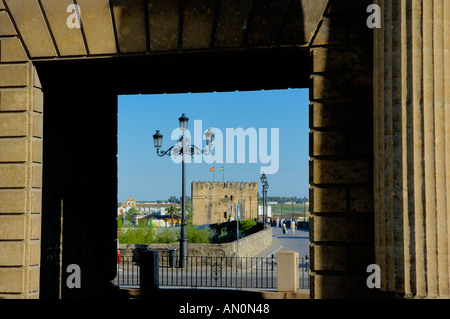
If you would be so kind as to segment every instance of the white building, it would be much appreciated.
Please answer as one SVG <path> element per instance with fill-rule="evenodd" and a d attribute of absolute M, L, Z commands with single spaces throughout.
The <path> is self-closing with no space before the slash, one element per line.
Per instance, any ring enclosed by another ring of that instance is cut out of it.
<path fill-rule="evenodd" d="M 146 216 L 152 214 L 156 217 L 165 217 L 167 208 L 171 206 L 179 207 L 181 205 L 166 202 L 162 203 L 154 203 L 150 202 L 144 203 L 137 203 L 130 195 L 126 202 L 122 203 L 121 207 L 118 207 L 117 216 L 123 218 L 130 209 L 134 207 L 139 213 L 139 215 Z"/>
<path fill-rule="evenodd" d="M 258 217 L 263 217 L 264 213 L 263 215 L 263 206 L 261 205 L 262 206 L 258 206 Z M 272 213 L 271 208 L 273 207 L 268 205 L 267 208 L 267 216 L 265 217 L 272 217 Z"/>

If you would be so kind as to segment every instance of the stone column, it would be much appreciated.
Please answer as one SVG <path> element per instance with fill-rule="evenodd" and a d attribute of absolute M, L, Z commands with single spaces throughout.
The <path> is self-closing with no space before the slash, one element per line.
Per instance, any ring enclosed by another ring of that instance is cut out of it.
<path fill-rule="evenodd" d="M 382 26 L 374 32 L 374 153 L 375 247 L 376 263 L 382 268 L 381 290 L 392 292 L 409 297 L 443 297 L 449 295 L 449 264 L 448 260 L 450 213 L 450 2 L 443 0 L 381 0 L 376 2 L 381 8 Z"/>
<path fill-rule="evenodd" d="M 297 292 L 299 287 L 299 272 L 298 268 L 299 260 L 299 256 L 298 252 L 290 251 L 284 251 L 277 254 L 277 291 L 292 292 Z"/>
<path fill-rule="evenodd" d="M 310 200 L 311 224 L 310 228 L 311 286 L 311 298 L 315 299 L 372 297 L 373 291 L 366 287 L 367 266 L 374 263 L 373 220 L 373 138 L 372 115 L 373 111 L 372 54 L 373 49 L 372 30 L 366 27 L 366 8 L 373 1 L 361 0 L 341 0 L 330 2 L 330 7 L 325 13 L 310 47 L 311 52 L 310 123 Z"/>
<path fill-rule="evenodd" d="M 40 250 L 42 165 L 43 97 L 40 83 L 33 66 L 30 62 L 10 18 L 0 1 L 0 298 L 39 298 L 39 280 Z"/>

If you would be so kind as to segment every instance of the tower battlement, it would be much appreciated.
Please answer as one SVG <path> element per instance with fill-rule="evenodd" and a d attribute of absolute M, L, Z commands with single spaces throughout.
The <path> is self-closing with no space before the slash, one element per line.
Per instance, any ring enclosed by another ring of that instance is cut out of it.
<path fill-rule="evenodd" d="M 225 181 L 224 182 L 218 181 L 193 181 L 191 184 L 191 189 L 192 203 L 194 211 L 193 224 L 200 225 L 224 222 L 237 219 L 237 210 L 239 209 L 241 219 L 252 219 L 257 218 L 258 192 L 258 183 L 254 181 L 249 182 Z"/>
<path fill-rule="evenodd" d="M 223 182 L 219 181 L 212 182 L 210 181 L 193 181 L 192 183 L 192 187 L 197 189 L 212 188 L 217 188 L 238 189 L 244 190 L 246 189 L 253 190 L 254 188 L 258 189 L 258 183 L 253 181 L 251 182 L 246 182 L 240 181 L 242 182 L 228 181 Z"/>

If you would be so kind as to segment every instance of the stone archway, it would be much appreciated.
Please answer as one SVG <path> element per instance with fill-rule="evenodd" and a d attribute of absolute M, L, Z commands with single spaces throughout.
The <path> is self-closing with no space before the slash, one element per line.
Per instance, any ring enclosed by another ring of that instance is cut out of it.
<path fill-rule="evenodd" d="M 322 280 L 344 282 L 353 271 L 341 268 L 340 253 L 331 258 L 329 253 L 351 248 L 355 241 L 347 236 L 353 231 L 359 232 L 361 226 L 371 229 L 371 209 L 360 217 L 346 209 L 337 212 L 325 207 L 333 199 L 347 203 L 349 197 L 371 196 L 370 173 L 371 152 L 365 154 L 365 160 L 355 159 L 348 153 L 344 158 L 330 148 L 330 143 L 342 143 L 350 137 L 349 122 L 341 126 L 325 121 L 336 119 L 338 108 L 351 108 L 347 102 L 353 97 L 335 95 L 354 81 L 350 71 L 342 82 L 334 83 L 336 71 L 348 70 L 350 62 L 339 65 L 340 58 L 346 55 L 344 44 L 348 45 L 354 56 L 362 58 L 371 49 L 371 41 L 368 37 L 359 52 L 354 50 L 346 35 L 350 26 L 335 25 L 322 14 L 331 7 L 327 1 L 261 1 L 221 1 L 219 8 L 206 1 L 184 1 L 151 1 L 76 1 L 81 9 L 82 29 L 64 27 L 68 14 L 65 9 L 72 1 L 4 1 L 3 20 L 10 31 L 7 39 L 2 43 L 2 69 L 9 81 L 5 96 L 21 93 L 27 103 L 20 113 L 28 130 L 20 134 L 10 133 L 26 141 L 26 162 L 10 164 L 9 175 L 20 166 L 27 181 L 18 192 L 25 200 L 22 214 L 4 215 L 15 222 L 22 219 L 25 262 L 16 269 L 25 283 L 10 290 L 18 296 L 38 296 L 39 267 L 57 267 L 59 238 L 40 234 L 39 225 L 42 218 L 44 230 L 50 227 L 57 230 L 61 207 L 59 197 L 64 200 L 64 224 L 70 225 L 70 214 L 76 215 L 74 196 L 58 196 L 59 186 L 50 186 L 55 192 L 45 191 L 45 185 L 61 185 L 54 173 L 44 172 L 44 192 L 42 196 L 42 145 L 44 128 L 43 113 L 47 111 L 47 120 L 59 116 L 67 120 L 80 103 L 93 109 L 98 103 L 109 104 L 113 110 L 114 95 L 120 93 L 136 93 L 247 89 L 264 89 L 311 86 L 311 119 L 326 119 L 312 122 L 311 177 L 311 195 L 315 214 L 312 235 L 313 284 L 312 296 L 317 298 L 331 296 Z M 79 247 L 86 247 L 90 240 L 99 240 L 99 236 L 92 234 L 83 239 L 78 233 L 89 234 L 89 229 L 81 229 L 72 216 L 72 226 L 64 226 L 64 262 L 83 263 L 83 269 L 95 278 L 94 250 L 85 252 Z M 65 140 L 59 142 L 71 145 L 64 150 L 75 156 L 79 148 L 95 149 L 85 133 L 78 132 L 74 123 Z M 206 73 L 208 80 L 190 87 L 175 70 L 180 67 L 188 74 L 201 71 L 202 65 L 216 68 L 215 74 Z M 150 79 L 124 70 L 153 69 L 157 63 L 168 66 L 175 76 L 164 76 L 164 70 L 156 71 L 157 79 Z M 233 82 L 219 80 L 220 65 L 242 70 Z M 81 159 L 72 163 L 72 172 L 95 174 L 95 165 L 89 165 Z M 366 63 L 362 77 L 370 80 L 364 82 L 367 102 L 370 108 L 371 80 L 367 76 L 371 60 L 367 58 L 357 63 Z M 353 118 L 363 131 L 371 130 L 371 118 L 363 111 L 361 118 Z M 325 181 L 322 172 L 339 174 L 343 177 L 352 170 L 352 164 L 356 165 L 346 183 L 337 176 Z M 336 220 L 341 221 L 341 232 L 320 232 Z M 41 274 L 41 289 L 58 283 L 57 278 L 47 278 Z M 63 128 L 45 125 L 50 140 Z M 353 26 L 352 41 L 362 42 L 355 32 L 360 27 L 358 19 Z M 350 15 L 361 16 L 364 6 L 350 8 Z M 66 87 L 77 93 L 69 98 L 63 92 Z M 93 190 L 87 183 L 74 182 L 80 188 Z M 54 113 L 60 100 L 66 100 L 64 108 Z M 327 234 L 344 234 L 348 237 L 323 238 Z M 330 54 L 328 47 L 331 43 L 340 53 Z M 365 250 L 371 251 L 370 240 L 365 239 Z M 101 154 L 114 155 L 112 146 Z M 362 182 L 354 176 L 362 175 L 369 179 Z M 75 194 L 84 194 L 73 187 L 67 187 Z M 65 158 L 48 159 L 63 164 Z M 371 136 L 365 133 L 366 143 L 371 144 Z M 80 123 L 88 125 L 92 123 L 79 117 Z M 93 113 L 91 117 L 100 119 L 102 113 Z M 77 176 L 68 174 L 66 184 Z M 328 56 L 340 56 L 333 63 Z M 39 262 L 39 245 L 43 254 Z M 111 172 L 115 165 L 106 164 Z M 44 155 L 52 152 L 46 146 Z M 362 258 L 361 264 L 367 264 L 367 258 Z M 108 176 L 106 172 L 98 174 L 104 178 Z M 112 245 L 106 239 L 102 245 Z M 114 197 L 111 191 L 105 198 Z M 344 285 L 340 291 L 350 290 Z M 342 139 L 330 137 L 336 134 Z"/>
<path fill-rule="evenodd" d="M 82 178 L 76 180 L 76 173 L 88 172 L 108 185 L 101 194 L 106 203 L 116 203 L 114 186 L 115 172 L 114 120 L 117 94 L 302 87 L 310 88 L 311 165 L 310 176 L 313 223 L 311 231 L 312 298 L 370 296 L 374 293 L 365 285 L 367 265 L 376 262 L 382 267 L 383 291 L 422 296 L 442 296 L 448 293 L 448 263 L 446 256 L 448 245 L 448 176 L 444 173 L 448 157 L 447 111 L 449 87 L 447 61 L 449 7 L 443 0 L 418 2 L 410 0 L 381 1 L 383 28 L 374 32 L 366 26 L 368 1 L 352 0 L 240 1 L 172 0 L 77 0 L 81 13 L 81 28 L 67 28 L 68 6 L 75 4 L 70 0 L 0 0 L 0 7 L 0 210 L 0 295 L 9 298 L 24 298 L 53 297 L 61 290 L 64 297 L 95 296 L 107 289 L 112 270 L 100 275 L 96 265 L 99 250 L 107 269 L 113 250 L 115 208 L 103 215 L 108 225 L 99 235 L 91 228 L 69 223 L 76 220 L 77 196 L 96 189 Z M 82 263 L 86 277 L 92 279 L 91 296 L 84 290 L 77 294 L 64 291 L 59 278 L 43 276 L 40 268 L 59 267 L 60 242 L 57 236 L 47 236 L 49 229 L 60 231 L 62 206 L 65 213 L 63 227 L 68 255 L 63 263 Z M 88 126 L 105 115 L 103 127 L 94 136 L 108 140 L 96 163 L 78 157 L 77 147 L 96 149 L 89 131 L 77 128 L 76 118 Z M 424 118 L 423 136 L 411 131 L 406 111 L 421 110 L 423 97 L 428 111 L 435 111 L 433 118 L 416 113 L 414 123 Z M 58 143 L 66 143 L 65 149 L 73 169 L 71 174 L 58 151 Z M 407 174 L 423 161 L 425 175 L 415 174 L 411 181 Z M 428 271 L 425 279 L 414 261 L 425 258 Z M 205 76 L 199 81 L 185 81 L 194 71 Z M 80 117 L 81 105 L 89 108 L 93 118 Z M 419 230 L 421 221 L 426 220 L 426 244 Z M 225 81 L 223 75 L 230 75 L 230 70 L 239 70 L 231 81 Z M 59 115 L 68 121 L 67 125 L 57 125 Z M 88 245 L 98 240 L 104 251 Z M 65 173 L 54 171 L 50 163 Z M 70 191 L 60 195 L 65 186 Z M 424 187 L 425 197 L 418 191 Z"/>

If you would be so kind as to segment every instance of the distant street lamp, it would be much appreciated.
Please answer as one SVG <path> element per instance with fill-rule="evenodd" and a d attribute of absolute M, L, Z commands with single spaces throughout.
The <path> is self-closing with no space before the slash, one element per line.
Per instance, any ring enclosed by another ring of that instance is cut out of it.
<path fill-rule="evenodd" d="M 195 146 L 190 144 L 190 140 L 185 135 L 185 130 L 187 129 L 189 120 L 183 112 L 182 115 L 179 119 L 179 126 L 182 132 L 182 136 L 177 141 L 177 143 L 165 151 L 160 151 L 163 136 L 158 129 L 153 136 L 154 144 L 158 156 L 162 157 L 166 155 L 171 156 L 173 153 L 175 156 L 182 155 L 182 213 L 181 228 L 180 251 L 180 268 L 185 268 L 187 264 L 187 247 L 188 243 L 187 234 L 186 209 L 185 202 L 185 155 L 196 155 L 203 154 L 207 155 L 211 153 L 212 143 L 214 139 L 214 134 L 210 129 L 205 133 L 207 149 L 203 150 Z"/>
<path fill-rule="evenodd" d="M 267 206 L 267 190 L 269 186 L 265 173 L 262 173 L 261 180 L 262 185 L 263 189 L 263 218 L 264 228 L 266 228 L 266 224 Z"/>
<path fill-rule="evenodd" d="M 306 222 L 306 202 L 304 199 L 303 204 L 304 212 L 303 216 L 304 214 L 303 218 L 303 222 Z"/>

